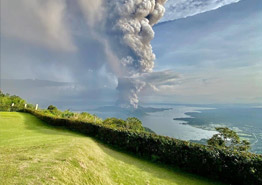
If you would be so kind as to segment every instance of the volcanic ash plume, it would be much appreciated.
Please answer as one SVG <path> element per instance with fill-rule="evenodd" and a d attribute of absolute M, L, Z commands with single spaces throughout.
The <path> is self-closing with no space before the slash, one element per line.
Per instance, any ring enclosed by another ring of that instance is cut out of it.
<path fill-rule="evenodd" d="M 113 28 L 107 32 L 112 35 L 111 42 L 118 51 L 113 51 L 119 60 L 118 62 L 122 71 L 117 73 L 119 81 L 117 89 L 119 90 L 119 104 L 123 105 L 131 105 L 135 108 L 137 108 L 139 100 L 138 99 L 138 93 L 146 86 L 146 82 L 141 80 L 140 76 L 143 74 L 152 72 L 154 65 L 155 55 L 152 50 L 150 42 L 154 37 L 154 33 L 152 26 L 157 23 L 164 14 L 165 10 L 164 6 L 165 0 L 108 0 L 107 7 L 109 7 L 107 26 Z"/>

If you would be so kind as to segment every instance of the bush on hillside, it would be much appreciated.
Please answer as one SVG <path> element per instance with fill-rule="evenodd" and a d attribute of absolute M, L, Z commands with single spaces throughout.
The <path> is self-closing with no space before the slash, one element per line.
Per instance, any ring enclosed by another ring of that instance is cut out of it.
<path fill-rule="evenodd" d="M 113 118 L 108 118 L 103 121 L 103 124 L 109 126 L 113 127 L 114 128 L 126 128 L 126 122 L 124 120 L 112 117 Z"/>
<path fill-rule="evenodd" d="M 126 123 L 129 129 L 135 130 L 138 131 L 143 131 L 145 130 L 143 126 L 142 127 L 142 123 L 138 118 L 134 117 L 130 117 L 126 119 Z"/>
<path fill-rule="evenodd" d="M 47 109 L 47 110 L 52 111 L 57 111 L 58 110 L 57 107 L 53 106 L 54 105 L 49 105 Z"/>
<path fill-rule="evenodd" d="M 98 124 L 102 124 L 103 120 L 94 114 L 93 115 L 89 113 L 85 112 L 81 112 L 83 113 L 77 114 L 77 118 L 78 120 L 90 122 Z"/>
<path fill-rule="evenodd" d="M 53 116 L 57 118 L 63 118 L 73 120 L 77 120 L 81 121 L 94 123 L 98 124 L 102 124 L 103 120 L 95 115 L 93 115 L 89 113 L 85 112 L 79 113 L 72 112 L 68 109 L 64 111 L 60 111 L 58 108 L 53 105 L 51 105 L 45 110 L 39 110 L 50 116 Z"/>
<path fill-rule="evenodd" d="M 103 121 L 103 124 L 107 126 L 109 126 L 113 128 L 117 128 L 130 129 L 136 131 L 145 131 L 144 126 L 143 128 L 142 123 L 138 118 L 132 117 L 130 117 L 125 120 L 120 119 L 116 118 L 108 118 Z"/>
<path fill-rule="evenodd" d="M 49 105 L 47 109 L 47 111 L 54 115 L 58 115 L 57 116 L 62 113 L 60 112 L 62 111 L 57 110 L 59 109 L 53 105 Z"/>
<path fill-rule="evenodd" d="M 134 132 L 134 131 L 122 128 L 113 128 L 109 126 L 78 121 L 79 120 L 64 119 L 55 117 L 51 117 L 41 112 L 27 109 L 25 110 L 51 125 L 58 126 L 63 126 L 71 130 L 95 137 L 100 140 L 108 144 L 112 145 L 140 156 L 146 157 L 172 166 L 177 166 L 191 172 L 206 176 L 215 178 L 234 184 L 244 184 L 249 185 L 262 184 L 262 156 L 260 155 L 252 154 L 248 152 L 241 152 L 226 150 L 188 142 L 154 134 L 150 134 L 145 132 Z M 123 120 L 118 120 L 113 119 L 119 123 L 123 123 Z M 111 123 L 109 118 L 108 122 Z"/>
<path fill-rule="evenodd" d="M 65 111 L 60 114 L 62 114 L 61 117 L 64 118 L 71 118 L 75 116 L 75 114 L 68 109 L 66 110 Z"/>

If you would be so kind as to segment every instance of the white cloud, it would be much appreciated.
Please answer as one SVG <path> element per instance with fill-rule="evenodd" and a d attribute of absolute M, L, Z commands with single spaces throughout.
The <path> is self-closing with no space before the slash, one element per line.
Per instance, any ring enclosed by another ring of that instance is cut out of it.
<path fill-rule="evenodd" d="M 156 96 L 152 96 L 150 101 L 159 100 L 159 101 L 187 103 L 262 103 L 261 99 L 262 89 L 262 54 L 262 49 L 261 45 L 262 41 L 262 37 L 261 32 L 262 24 L 261 20 L 262 16 L 260 0 L 251 2 L 247 1 L 241 1 L 237 4 L 204 14 L 159 25 L 155 27 L 156 37 L 152 44 L 157 56 L 157 60 L 156 64 L 158 70 L 169 69 L 174 69 L 179 73 L 184 75 L 173 84 L 167 84 L 161 87 Z"/>
<path fill-rule="evenodd" d="M 239 2 L 241 0 L 168 0 L 165 6 L 166 10 L 166 12 L 164 16 L 161 20 L 161 22 L 163 22 L 177 19 L 195 15 L 201 13 L 212 10 L 214 10 L 223 6 L 233 3 Z"/>
<path fill-rule="evenodd" d="M 203 70 L 198 73 L 184 75 L 177 79 L 171 83 L 162 83 L 158 89 L 157 94 L 154 94 L 154 99 L 168 100 L 172 102 L 195 103 L 262 103 L 261 99 L 258 99 L 262 93 L 262 74 L 261 70 L 262 64 L 257 64 L 253 66 L 230 69 L 225 70 L 223 69 L 213 69 Z"/>
<path fill-rule="evenodd" d="M 167 86 L 171 86 L 174 87 L 178 82 L 181 76 L 174 72 L 175 71 L 169 70 L 166 70 L 162 71 L 158 71 L 150 73 L 146 73 L 141 76 L 140 79 L 141 80 L 147 82 L 147 84 L 149 88 L 154 90 L 155 91 L 160 91 L 163 87 Z"/>
<path fill-rule="evenodd" d="M 3 0 L 1 3 L 1 25 L 2 23 L 1 32 L 6 36 L 11 37 L 50 48 L 59 50 L 74 51 L 76 48 L 73 43 L 70 33 L 66 25 L 65 19 L 66 1 L 64 0 Z"/>

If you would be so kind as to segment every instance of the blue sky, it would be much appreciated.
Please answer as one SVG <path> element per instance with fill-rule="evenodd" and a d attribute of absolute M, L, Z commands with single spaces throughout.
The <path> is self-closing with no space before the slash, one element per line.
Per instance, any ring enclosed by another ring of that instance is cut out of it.
<path fill-rule="evenodd" d="M 205 103 L 262 103 L 262 5 L 261 0 L 210 0 L 170 1 L 166 5 L 167 12 L 159 24 L 154 26 L 155 37 L 151 42 L 156 58 L 154 71 L 160 72 L 144 79 L 154 82 L 156 89 L 145 88 L 139 95 L 142 102 Z M 57 0 L 44 3 L 15 0 L 11 2 L 7 0 L 3 0 L 1 5 L 1 89 L 23 96 L 30 101 L 37 102 L 51 103 L 55 101 L 59 104 L 85 104 L 85 102 L 114 102 L 117 98 L 117 79 L 113 72 L 108 69 L 105 62 L 107 58 L 103 53 L 103 46 L 94 36 L 91 29 L 91 22 L 86 23 L 85 15 L 81 15 L 79 8 L 68 0 Z M 38 81 L 37 87 L 33 80 L 19 81 L 25 79 L 49 80 L 48 82 Z M 100 4 L 92 4 L 94 11 Z M 56 86 L 50 82 L 55 80 Z"/>
<path fill-rule="evenodd" d="M 262 89 L 262 22 L 262 2 L 253 0 L 251 1 L 244 0 L 238 3 L 229 5 L 213 11 L 211 11 L 183 19 L 181 19 L 166 23 L 162 23 L 155 27 L 156 35 L 152 43 L 155 52 L 157 56 L 156 65 L 156 69 L 160 70 L 167 69 L 171 69 L 183 75 L 183 77 L 180 82 L 176 87 L 169 87 L 168 91 L 172 92 L 185 101 L 198 102 L 200 101 L 205 102 L 238 103 L 261 103 Z"/>

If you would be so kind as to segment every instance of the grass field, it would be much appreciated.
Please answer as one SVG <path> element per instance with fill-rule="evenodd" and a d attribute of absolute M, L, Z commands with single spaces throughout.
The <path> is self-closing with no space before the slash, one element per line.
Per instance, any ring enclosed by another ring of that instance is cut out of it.
<path fill-rule="evenodd" d="M 60 129 L 48 126 L 43 122 L 31 115 L 23 113 L 14 113 L 0 112 L 0 185 L 23 184 L 67 184 L 78 185 L 87 184 L 98 185 L 123 184 L 127 185 L 136 184 L 146 185 L 150 184 L 181 185 L 203 185 L 210 184 L 214 185 L 219 184 L 204 178 L 185 173 L 178 170 L 172 169 L 146 161 L 137 158 L 130 155 L 113 150 L 91 138 Z"/>

